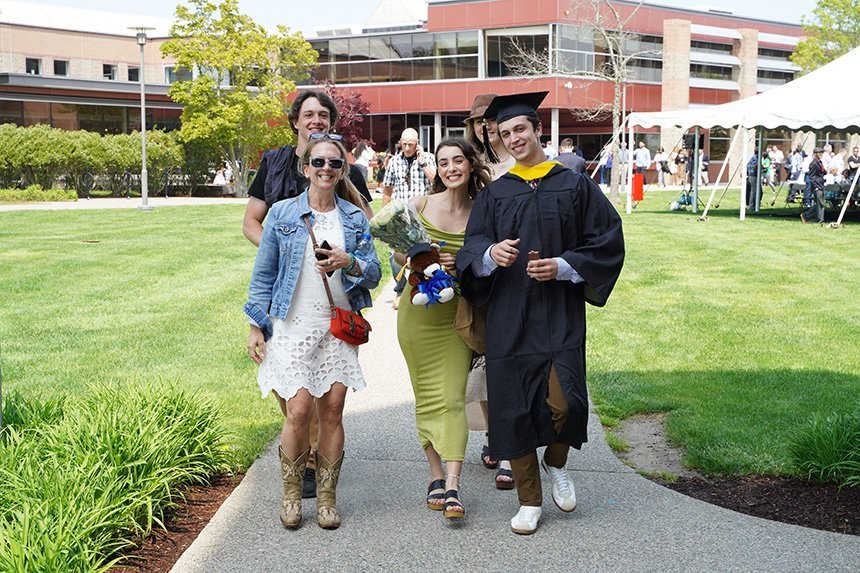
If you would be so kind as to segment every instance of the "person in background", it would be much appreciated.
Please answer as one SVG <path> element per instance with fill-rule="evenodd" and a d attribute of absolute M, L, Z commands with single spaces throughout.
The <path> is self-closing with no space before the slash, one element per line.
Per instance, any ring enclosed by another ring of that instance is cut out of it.
<path fill-rule="evenodd" d="M 338 117 L 338 113 L 335 102 L 324 92 L 309 90 L 300 93 L 292 103 L 288 115 L 288 120 L 297 135 L 296 146 L 288 145 L 266 151 L 263 155 L 258 169 L 248 191 L 249 197 L 243 219 L 243 235 L 256 246 L 259 246 L 263 231 L 263 222 L 272 206 L 280 201 L 300 195 L 307 189 L 310 182 L 299 167 L 299 160 L 312 138 L 328 134 Z M 312 450 L 304 477 L 303 494 L 306 498 L 314 497 L 316 492 L 315 457 L 318 429 L 318 421 L 314 410 L 311 417 L 310 438 Z M 349 180 L 364 199 L 363 210 L 366 217 L 371 218 L 373 214 L 370 208 L 371 197 L 364 179 L 357 168 L 350 166 L 348 173 Z"/>
<path fill-rule="evenodd" d="M 547 160 L 553 160 L 558 156 L 558 152 L 555 146 L 555 142 L 553 140 L 549 140 L 546 144 L 544 150 Z"/>
<path fill-rule="evenodd" d="M 574 141 L 570 138 L 566 138 L 561 141 L 560 148 L 560 152 L 556 159 L 560 163 L 561 163 L 576 173 L 582 174 L 585 169 L 585 163 L 584 158 L 574 152 Z"/>
<path fill-rule="evenodd" d="M 705 186 L 709 184 L 709 175 L 708 171 L 709 165 L 709 155 L 705 154 L 704 150 L 700 148 L 699 153 L 699 172 L 700 184 Z"/>
<path fill-rule="evenodd" d="M 369 165 L 370 161 L 374 158 L 375 154 L 374 150 L 368 145 L 366 141 L 361 140 L 352 151 L 352 153 L 355 159 L 354 164 L 361 172 L 366 182 L 367 181 Z"/>
<path fill-rule="evenodd" d="M 807 223 L 814 218 L 818 223 L 823 224 L 825 211 L 824 206 L 824 179 L 826 172 L 821 158 L 824 150 L 820 147 L 816 147 L 813 152 L 812 160 L 810 161 L 808 173 L 808 179 L 811 189 L 811 203 L 807 209 L 801 213 L 800 217 L 803 223 Z"/>
<path fill-rule="evenodd" d="M 372 241 L 359 240 L 371 230 L 363 209 L 365 202 L 348 178 L 348 151 L 331 135 L 320 133 L 304 147 L 300 167 L 309 184 L 306 192 L 274 205 L 262 235 L 250 282 L 248 300 L 243 308 L 251 324 L 246 351 L 258 367 L 258 381 L 263 397 L 274 392 L 285 417 L 278 446 L 283 487 L 280 520 L 285 528 L 296 528 L 302 523 L 302 482 L 310 452 L 309 431 L 312 411 L 318 412 L 319 432 L 316 454 L 317 523 L 326 530 L 341 526 L 336 504 L 336 490 L 343 461 L 344 437 L 342 414 L 348 387 L 357 390 L 366 386 L 358 359 L 358 347 L 334 336 L 330 329 L 332 305 L 355 312 L 372 304 L 369 290 L 377 286 L 382 273 Z"/>
<path fill-rule="evenodd" d="M 654 157 L 654 162 L 657 173 L 659 187 L 664 188 L 666 187 L 666 176 L 672 173 L 669 166 L 669 158 L 663 147 L 659 147 L 657 153 Z"/>
<path fill-rule="evenodd" d="M 773 158 L 772 162 L 774 169 L 775 181 L 778 185 L 782 180 L 782 172 L 784 167 L 785 161 L 785 156 L 782 150 L 779 146 L 775 145 L 773 147 Z"/>
<path fill-rule="evenodd" d="M 675 184 L 679 185 L 683 188 L 686 187 L 686 176 L 687 170 L 686 166 L 687 160 L 687 151 L 685 148 L 681 148 L 675 156 L 676 173 L 675 174 Z"/>
<path fill-rule="evenodd" d="M 401 152 L 390 157 L 387 163 L 385 176 L 383 182 L 383 207 L 395 198 L 407 204 L 412 197 L 425 195 L 430 187 L 430 182 L 436 177 L 436 170 L 435 159 L 432 153 L 426 152 L 420 147 L 417 130 L 411 128 L 407 128 L 402 131 L 400 142 Z M 399 306 L 401 295 L 405 286 L 406 280 L 405 275 L 395 284 L 392 308 L 397 310 Z M 396 262 L 393 251 L 389 251 L 389 259 L 393 276 L 397 278 L 403 266 Z"/>
<path fill-rule="evenodd" d="M 651 164 L 652 160 L 650 151 L 646 146 L 644 141 L 639 141 L 637 149 L 633 153 L 634 169 L 634 173 L 640 174 L 644 175 Z"/>

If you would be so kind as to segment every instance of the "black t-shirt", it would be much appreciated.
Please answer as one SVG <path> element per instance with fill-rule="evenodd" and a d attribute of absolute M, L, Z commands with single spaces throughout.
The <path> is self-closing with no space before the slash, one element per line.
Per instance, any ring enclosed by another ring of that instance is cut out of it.
<path fill-rule="evenodd" d="M 264 191 L 265 181 L 268 171 L 266 158 L 264 157 L 261 161 L 260 165 L 248 190 L 249 196 L 265 201 L 265 196 Z M 364 176 L 355 165 L 349 164 L 349 176 L 350 180 L 365 200 L 369 203 L 372 201 Z M 303 191 L 308 187 L 308 179 L 298 169 L 298 156 L 296 155 L 293 160 L 291 168 L 295 172 L 297 184 L 297 188 Z M 281 199 L 285 199 L 290 197 L 283 196 Z"/>

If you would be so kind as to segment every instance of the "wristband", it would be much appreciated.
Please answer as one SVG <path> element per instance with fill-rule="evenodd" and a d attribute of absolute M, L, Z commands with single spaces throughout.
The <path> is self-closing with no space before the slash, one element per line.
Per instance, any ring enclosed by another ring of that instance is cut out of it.
<path fill-rule="evenodd" d="M 350 265 L 343 271 L 347 274 L 353 270 L 356 264 L 356 257 L 351 253 L 350 252 L 351 261 Z"/>

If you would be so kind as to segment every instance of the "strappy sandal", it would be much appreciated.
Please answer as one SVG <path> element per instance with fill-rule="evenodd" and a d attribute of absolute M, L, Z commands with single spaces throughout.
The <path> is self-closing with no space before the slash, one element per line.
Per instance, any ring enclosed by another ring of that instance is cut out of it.
<path fill-rule="evenodd" d="M 492 458 L 490 454 L 488 445 L 482 445 L 481 458 L 483 464 L 485 468 L 490 469 L 496 469 L 499 465 L 499 461 Z M 486 433 L 485 436 L 489 436 Z"/>
<path fill-rule="evenodd" d="M 446 496 L 445 489 L 445 480 L 440 478 L 431 482 L 428 487 L 428 491 L 426 499 L 427 508 L 436 511 L 444 510 L 444 504 L 436 503 L 432 503 L 436 500 L 444 500 Z"/>
<path fill-rule="evenodd" d="M 444 507 L 444 518 L 447 520 L 464 518 L 465 508 L 459 497 L 459 490 L 450 489 L 445 492 L 446 501 Z M 459 486 L 459 476 L 452 475 L 448 477 L 457 477 Z"/>
<path fill-rule="evenodd" d="M 515 484 L 513 474 L 511 470 L 503 468 L 499 468 L 495 475 L 495 487 L 500 490 L 510 490 L 514 488 Z M 499 480 L 500 475 L 502 477 L 509 477 L 511 481 L 503 480 Z"/>

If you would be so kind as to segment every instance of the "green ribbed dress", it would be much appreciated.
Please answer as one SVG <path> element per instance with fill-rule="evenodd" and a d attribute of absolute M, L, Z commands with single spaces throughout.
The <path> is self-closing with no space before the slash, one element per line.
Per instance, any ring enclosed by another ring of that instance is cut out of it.
<path fill-rule="evenodd" d="M 407 284 L 403 292 L 398 312 L 398 337 L 400 346 L 408 366 L 416 403 L 416 420 L 418 435 L 422 448 L 432 445 L 443 460 L 463 461 L 468 435 L 467 420 L 465 410 L 465 393 L 472 352 L 453 328 L 458 298 L 442 304 L 433 304 L 428 307 L 413 305 L 410 301 L 411 285 Z M 441 252 L 455 255 L 463 245 L 465 233 L 451 233 L 440 230 L 419 214 L 420 219 L 433 242 L 445 241 Z"/>

